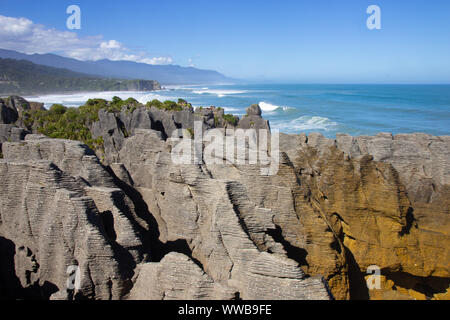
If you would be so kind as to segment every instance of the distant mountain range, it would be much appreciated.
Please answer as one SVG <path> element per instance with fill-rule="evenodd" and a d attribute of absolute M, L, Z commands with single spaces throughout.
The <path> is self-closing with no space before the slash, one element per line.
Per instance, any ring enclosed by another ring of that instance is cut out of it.
<path fill-rule="evenodd" d="M 203 70 L 191 67 L 183 67 L 176 65 L 152 65 L 127 61 L 113 61 L 109 60 L 89 61 L 82 61 L 53 54 L 34 54 L 30 55 L 11 50 L 0 49 L 0 58 L 6 59 L 25 60 L 33 63 L 50 67 L 67 69 L 72 71 L 101 77 L 127 79 L 156 80 L 162 84 L 210 84 L 229 83 L 233 80 L 215 71 L 209 70 Z"/>
<path fill-rule="evenodd" d="M 151 80 L 136 80 L 104 78 L 76 72 L 66 69 L 50 67 L 33 63 L 25 60 L 3 59 L 0 58 L 0 95 L 26 95 L 37 94 L 60 93 L 67 93 L 85 91 L 148 91 L 161 89 L 160 85 L 157 81 Z"/>

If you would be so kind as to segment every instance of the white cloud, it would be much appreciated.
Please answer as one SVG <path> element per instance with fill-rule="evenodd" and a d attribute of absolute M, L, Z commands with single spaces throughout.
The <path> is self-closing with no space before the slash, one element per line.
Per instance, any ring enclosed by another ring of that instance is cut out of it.
<path fill-rule="evenodd" d="M 26 18 L 22 18 L 8 17 L 0 15 L 0 48 L 14 50 L 21 52 L 30 54 L 37 53 L 57 53 L 80 60 L 98 60 L 102 59 L 117 60 L 125 60 L 151 64 L 171 64 L 173 61 L 170 56 L 150 57 L 147 53 L 143 52 L 134 53 L 117 40 L 104 40 L 102 36 L 79 37 L 75 32 L 50 29 L 42 25 L 33 23 L 32 21 Z"/>
<path fill-rule="evenodd" d="M 120 49 L 122 48 L 122 44 L 119 42 L 115 40 L 109 40 L 111 41 L 103 42 L 100 44 L 100 48 L 102 49 Z"/>
<path fill-rule="evenodd" d="M 19 36 L 28 36 L 31 32 L 33 22 L 25 18 L 15 18 L 0 16 L 0 35 L 2 38 L 5 37 L 11 38 Z"/>

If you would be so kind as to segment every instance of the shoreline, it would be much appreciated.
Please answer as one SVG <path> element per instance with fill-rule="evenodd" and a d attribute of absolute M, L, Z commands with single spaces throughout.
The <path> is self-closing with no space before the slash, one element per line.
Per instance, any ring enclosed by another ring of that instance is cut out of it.
<path fill-rule="evenodd" d="M 187 87 L 194 87 L 192 88 L 202 87 L 202 85 L 191 85 L 189 86 L 177 86 L 177 89 L 163 88 L 161 90 L 145 91 L 112 91 L 90 92 L 81 92 L 66 94 L 54 94 L 44 95 L 24 96 L 25 100 L 44 103 L 47 108 L 54 104 L 62 104 L 71 107 L 77 107 L 86 103 L 88 96 L 92 98 L 103 98 L 109 100 L 116 95 L 124 99 L 131 97 L 137 98 L 138 101 L 144 104 L 154 98 L 164 100 L 165 96 L 158 93 L 169 93 Z M 411 131 L 393 132 L 380 130 L 370 134 L 365 134 L 351 133 L 343 131 L 337 131 L 332 135 L 324 134 L 330 129 L 324 130 L 322 129 L 314 131 L 314 129 L 298 129 L 298 132 L 294 132 L 290 129 L 285 129 L 282 124 L 275 127 L 285 134 L 300 134 L 304 132 L 309 133 L 313 133 L 318 132 L 323 134 L 329 139 L 336 139 L 337 135 L 349 135 L 353 137 L 364 136 L 372 137 L 382 133 L 388 133 L 393 135 L 404 134 L 416 134 L 420 133 L 435 136 L 449 136 L 450 132 L 447 134 L 435 134 L 419 130 Z M 262 104 L 267 103 L 272 109 L 263 112 L 263 117 L 270 121 L 271 116 L 276 112 L 293 110 L 295 107 L 281 107 L 277 105 L 273 105 L 262 101 Z M 236 114 L 240 117 L 245 115 L 244 109 L 238 111 L 237 108 L 224 106 L 226 113 Z M 330 119 L 323 117 L 318 117 L 318 121 L 331 121 Z M 290 120 L 285 120 L 286 125 L 299 119 L 294 118 Z M 300 117 L 305 117 L 305 121 L 312 121 L 316 117 L 308 118 L 305 116 Z M 175 97 L 171 96 L 167 96 L 168 100 L 174 99 L 176 101 Z M 337 123 L 331 122 L 331 126 L 337 125 Z M 197 103 L 193 108 L 200 108 Z M 308 127 L 307 122 L 303 126 Z M 207 87 L 203 87 L 207 92 Z M 314 122 L 310 125 L 314 127 Z M 136 95 L 141 95 L 140 97 Z"/>

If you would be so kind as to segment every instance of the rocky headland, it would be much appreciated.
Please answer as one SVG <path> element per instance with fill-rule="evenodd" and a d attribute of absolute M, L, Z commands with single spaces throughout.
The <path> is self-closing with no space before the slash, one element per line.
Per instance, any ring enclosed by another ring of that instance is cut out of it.
<path fill-rule="evenodd" d="M 91 100 L 77 110 L 57 105 L 46 111 L 41 104 L 29 102 L 18 96 L 0 100 L 0 141 L 2 152 L 0 162 L 0 298 L 89 299 L 450 299 L 450 136 L 438 137 L 420 133 L 394 135 L 381 133 L 374 137 L 339 135 L 333 140 L 318 134 L 279 135 L 279 169 L 275 175 L 262 175 L 258 164 L 210 163 L 176 164 L 170 155 L 177 142 L 172 133 L 184 128 L 183 135 L 195 136 L 195 122 L 199 121 L 204 131 L 234 129 L 271 130 L 257 105 L 252 105 L 242 119 L 226 114 L 219 108 L 193 108 L 187 101 L 163 102 L 153 101 L 143 105 L 134 100 Z M 371 289 L 367 287 L 368 267 L 376 265 L 380 270 L 380 288 Z M 71 265 L 79 269 L 79 283 L 73 288 L 68 286 L 68 269 Z M 247 153 L 252 152 L 252 145 L 246 144 Z M 207 144 L 202 144 L 199 152 L 204 152 Z"/>

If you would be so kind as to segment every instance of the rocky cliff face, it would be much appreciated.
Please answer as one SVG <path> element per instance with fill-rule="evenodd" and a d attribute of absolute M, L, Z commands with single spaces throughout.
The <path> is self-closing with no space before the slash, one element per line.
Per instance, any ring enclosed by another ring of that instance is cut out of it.
<path fill-rule="evenodd" d="M 100 110 L 99 120 L 90 127 L 93 137 L 103 137 L 105 151 L 102 164 L 90 149 L 76 141 L 51 139 L 25 131 L 16 138 L 3 140 L 0 174 L 3 189 L 0 204 L 0 251 L 5 258 L 0 264 L 0 295 L 11 297 L 37 296 L 56 299 L 88 298 L 105 299 L 371 299 L 448 298 L 450 230 L 449 222 L 450 138 L 418 134 L 393 136 L 385 133 L 374 137 L 352 137 L 340 134 L 334 141 L 317 134 L 280 136 L 279 170 L 276 175 L 262 175 L 259 164 L 237 164 L 227 155 L 215 154 L 217 163 L 201 161 L 195 164 L 178 164 L 172 160 L 172 152 L 179 142 L 172 133 L 182 128 L 192 131 L 195 120 L 201 120 L 203 130 L 241 128 L 269 129 L 269 124 L 262 119 L 259 107 L 251 106 L 246 117 L 233 125 L 224 120 L 222 111 L 216 109 L 169 111 L 141 108 L 116 114 Z M 381 289 L 369 290 L 366 284 L 367 268 L 376 264 L 381 271 Z M 68 269 L 75 265 L 80 273 L 80 285 L 67 291 Z M 245 158 L 252 152 L 252 144 L 246 144 Z M 203 156 L 209 143 L 204 143 L 199 149 Z"/>
<path fill-rule="evenodd" d="M 344 297 L 348 288 L 348 295 L 353 298 L 393 299 L 412 298 L 448 298 L 449 276 L 448 269 L 449 261 L 450 229 L 448 193 L 449 163 L 449 138 L 419 134 L 401 135 L 380 134 L 374 137 L 353 137 L 342 135 L 335 140 L 326 139 L 319 135 L 313 134 L 308 137 L 288 136 L 284 145 L 296 146 L 287 152 L 292 156 L 292 162 L 299 175 L 300 183 L 297 187 L 300 193 L 296 198 L 300 220 L 306 222 L 305 232 L 309 235 L 306 248 L 308 266 L 307 270 L 312 274 L 321 273 L 330 275 L 329 283 L 337 297 Z M 378 265 L 381 269 L 382 279 L 381 290 L 367 290 L 365 272 L 370 265 Z M 320 216 L 330 234 L 328 247 L 322 244 L 326 237 L 320 236 L 320 224 L 306 216 L 307 211 Z M 337 253 L 341 256 L 333 259 L 331 253 Z M 344 272 L 348 276 L 342 279 Z"/>

